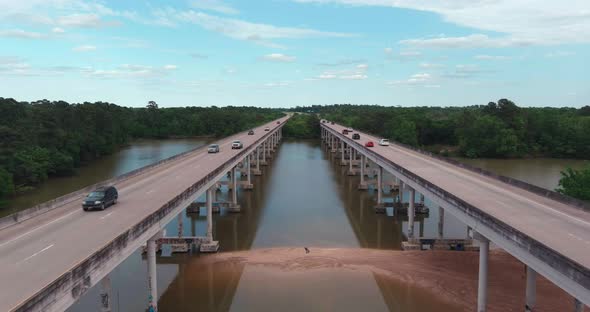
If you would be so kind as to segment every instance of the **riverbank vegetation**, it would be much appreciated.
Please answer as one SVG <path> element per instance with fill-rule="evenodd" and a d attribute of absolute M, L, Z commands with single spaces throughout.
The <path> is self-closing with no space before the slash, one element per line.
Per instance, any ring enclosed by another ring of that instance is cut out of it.
<path fill-rule="evenodd" d="M 166 138 L 178 136 L 226 136 L 283 116 L 281 112 L 277 110 L 252 107 L 193 107 L 159 108 L 156 102 L 150 102 L 146 108 L 130 108 L 102 102 L 93 103 L 71 104 L 62 101 L 52 102 L 45 100 L 29 103 L 6 98 L 0 98 L 0 167 L 0 204 L 17 192 L 23 192 L 52 176 L 61 176 L 75 174 L 75 169 L 83 164 L 111 153 L 131 140 L 142 138 Z"/>
<path fill-rule="evenodd" d="M 486 105 L 463 107 L 388 107 L 369 105 L 338 105 L 298 107 L 292 110 L 320 114 L 321 117 L 358 129 L 414 146 L 418 146 L 442 154 L 454 153 L 458 156 L 503 158 L 512 157 L 529 157 L 539 156 L 588 159 L 590 155 L 590 105 L 580 109 L 570 108 L 523 108 L 506 99 L 502 99 L 497 102 L 491 102 Z"/>
<path fill-rule="evenodd" d="M 321 133 L 320 128 L 320 120 L 316 114 L 307 114 L 295 113 L 286 123 L 283 128 L 283 135 L 285 138 L 306 139 L 310 139 L 319 138 Z"/>
<path fill-rule="evenodd" d="M 583 200 L 590 201 L 590 166 L 580 170 L 576 170 L 568 167 L 565 171 L 561 172 L 562 176 L 559 182 L 559 187 L 557 191 L 563 194 L 576 198 Z"/>

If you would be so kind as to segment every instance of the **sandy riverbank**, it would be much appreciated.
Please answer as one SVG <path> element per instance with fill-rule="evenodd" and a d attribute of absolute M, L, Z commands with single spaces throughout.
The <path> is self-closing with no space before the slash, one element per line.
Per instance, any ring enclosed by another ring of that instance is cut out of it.
<path fill-rule="evenodd" d="M 310 253 L 306 254 L 303 248 L 277 248 L 225 253 L 201 257 L 198 262 L 235 262 L 255 266 L 269 266 L 283 271 L 340 270 L 364 271 L 386 278 L 411 284 L 440 299 L 461 308 L 465 311 L 473 311 L 476 305 L 477 295 L 478 252 L 422 251 L 409 252 L 385 250 L 334 248 L 310 248 Z M 489 311 L 524 311 L 525 276 L 523 264 L 501 250 L 490 251 L 489 280 Z M 537 311 L 573 311 L 573 298 L 544 278 L 540 277 L 537 282 Z"/>

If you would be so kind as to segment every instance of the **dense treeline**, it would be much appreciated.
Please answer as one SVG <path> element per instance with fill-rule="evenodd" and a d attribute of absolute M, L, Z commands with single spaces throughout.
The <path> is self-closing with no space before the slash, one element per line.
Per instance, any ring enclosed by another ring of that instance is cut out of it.
<path fill-rule="evenodd" d="M 590 166 L 580 170 L 576 170 L 568 167 L 565 171 L 561 172 L 562 177 L 561 177 L 557 191 L 563 194 L 576 198 L 588 201 L 590 201 Z"/>
<path fill-rule="evenodd" d="M 308 139 L 319 138 L 321 133 L 320 128 L 320 120 L 316 114 L 305 114 L 295 113 L 288 121 L 283 128 L 283 136 L 287 138 Z"/>
<path fill-rule="evenodd" d="M 342 105 L 298 107 L 293 110 L 320 114 L 321 117 L 407 144 L 433 149 L 437 152 L 450 150 L 467 157 L 510 157 L 543 156 L 566 158 L 590 158 L 590 105 L 580 109 L 570 108 L 522 108 L 507 99 L 501 99 L 497 103 L 491 102 L 487 105 L 464 107 L 450 107 L 446 108 L 436 107 L 390 107 L 359 105 Z"/>
<path fill-rule="evenodd" d="M 151 101 L 147 108 L 129 108 L 101 102 L 95 103 L 70 104 L 62 101 L 52 102 L 45 100 L 31 103 L 21 102 L 11 99 L 0 98 L 0 201 L 17 192 L 46 180 L 49 176 L 70 175 L 82 164 L 113 152 L 133 138 L 165 138 L 179 136 L 224 136 L 244 130 L 279 117 L 283 115 L 280 111 L 250 107 L 203 108 L 199 107 L 171 108 L 158 108 L 157 104 Z"/>

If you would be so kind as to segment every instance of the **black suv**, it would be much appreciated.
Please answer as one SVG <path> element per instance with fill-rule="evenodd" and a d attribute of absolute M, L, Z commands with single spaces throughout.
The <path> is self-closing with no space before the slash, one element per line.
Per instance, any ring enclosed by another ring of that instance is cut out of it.
<path fill-rule="evenodd" d="M 87 195 L 82 204 L 83 210 L 87 211 L 90 209 L 98 209 L 103 210 L 109 206 L 117 203 L 118 196 L 118 192 L 114 186 L 107 186 L 98 188 L 94 191 Z"/>
<path fill-rule="evenodd" d="M 248 135 L 254 135 L 254 131 L 253 130 L 249 130 Z"/>
<path fill-rule="evenodd" d="M 357 140 L 361 139 L 360 138 L 360 135 L 358 133 L 354 133 L 352 136 L 352 139 Z"/>

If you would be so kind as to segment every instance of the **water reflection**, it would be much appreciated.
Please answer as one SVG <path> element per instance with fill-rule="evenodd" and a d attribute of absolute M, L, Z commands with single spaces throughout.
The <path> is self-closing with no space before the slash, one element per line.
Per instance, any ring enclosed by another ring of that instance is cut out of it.
<path fill-rule="evenodd" d="M 285 141 L 261 175 L 253 177 L 254 190 L 240 191 L 237 197 L 243 212 L 231 215 L 223 210 L 214 216 L 214 238 L 220 242 L 221 252 L 283 246 L 354 247 L 398 249 L 407 234 L 408 218 L 389 207 L 386 214 L 375 214 L 376 190 L 358 191 L 359 176 L 347 177 L 347 167 L 339 165 L 332 154 L 321 147 L 318 141 Z M 360 310 L 419 311 L 456 311 L 431 296 L 425 296 L 422 290 L 376 273 L 308 270 L 292 272 L 273 267 L 246 264 L 239 260 L 214 262 L 206 255 L 176 254 L 168 257 L 158 256 L 159 311 L 245 311 L 278 310 L 290 311 L 315 310 L 356 311 Z M 111 273 L 116 311 L 144 311 L 147 300 L 147 265 L 139 253 L 135 253 Z M 415 220 L 415 234 L 424 237 L 438 237 L 438 209 L 426 199 L 426 205 L 431 208 L 428 216 L 418 216 Z M 200 215 L 182 213 L 182 234 L 189 236 L 204 236 L 206 231 L 206 220 L 204 212 Z M 466 236 L 466 227 L 447 212 L 444 216 L 444 236 L 448 238 L 462 238 Z M 68 311 L 97 311 L 99 302 L 98 290 L 96 286 Z M 179 221 L 175 219 L 166 226 L 167 235 L 177 235 Z M 399 193 L 385 194 L 387 202 L 395 199 Z M 219 200 L 228 200 L 226 191 L 218 193 Z M 387 183 L 393 182 L 393 177 L 385 173 L 384 178 Z M 559 177 L 546 175 L 545 179 L 553 181 Z M 402 197 L 407 201 L 409 193 L 405 192 Z"/>

